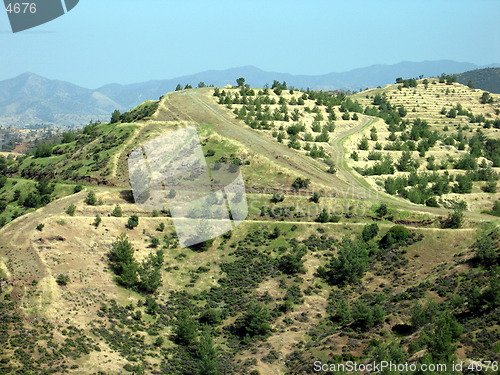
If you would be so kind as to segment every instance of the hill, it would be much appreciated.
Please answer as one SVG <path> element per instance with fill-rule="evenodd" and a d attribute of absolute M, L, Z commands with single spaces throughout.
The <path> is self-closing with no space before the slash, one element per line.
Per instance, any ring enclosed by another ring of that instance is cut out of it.
<path fill-rule="evenodd" d="M 19 126 L 34 124 L 56 124 L 60 126 L 70 127 L 79 126 L 88 122 L 100 120 L 104 121 L 109 119 L 109 114 L 115 109 L 122 109 L 122 106 L 101 93 L 74 85 L 67 82 L 47 79 L 31 73 L 26 73 L 12 79 L 0 82 L 0 125 Z"/>
<path fill-rule="evenodd" d="M 355 361 L 364 364 L 382 360 L 418 364 L 464 362 L 468 370 L 487 358 L 496 360 L 499 339 L 497 266 L 500 255 L 499 219 L 471 203 L 469 209 L 450 204 L 453 210 L 416 203 L 401 191 L 428 187 L 420 180 L 392 194 L 359 168 L 373 166 L 367 156 L 379 141 L 384 153 L 403 153 L 394 148 L 423 145 L 410 159 L 422 162 L 420 153 L 447 152 L 454 158 L 468 152 L 479 165 L 468 172 L 497 171 L 497 153 L 485 148 L 488 139 L 497 139 L 499 96 L 493 95 L 482 103 L 483 93 L 452 82 L 431 79 L 399 83 L 353 95 L 291 90 L 278 82 L 268 90 L 241 88 L 201 88 L 170 93 L 115 117 L 115 123 L 91 124 L 79 132 L 66 134 L 58 145 L 40 146 L 34 156 L 0 156 L 0 220 L 11 221 L 0 230 L 0 335 L 4 344 L 0 359 L 1 374 L 49 372 L 60 374 L 130 373 L 203 374 L 304 374 L 316 372 L 314 367 Z M 238 164 L 244 179 L 249 215 L 241 225 L 199 246 L 180 247 L 170 210 L 144 210 L 132 202 L 127 166 L 128 155 L 139 145 L 188 125 L 197 127 L 207 164 L 215 171 L 219 163 Z M 490 192 L 488 210 L 499 194 Z M 453 175 L 458 171 L 448 167 L 439 173 Z M 368 150 L 357 147 L 366 135 Z M 453 108 L 458 112 L 455 117 L 445 117 Z M 439 164 L 446 158 L 441 154 L 433 163 Z M 464 192 L 456 197 L 472 202 Z M 408 162 L 395 164 L 420 168 Z M 355 150 L 359 160 L 350 158 Z M 495 173 L 488 176 L 496 183 Z"/>
<path fill-rule="evenodd" d="M 486 68 L 482 69 L 477 69 L 458 74 L 457 73 L 458 81 L 463 84 L 467 85 L 472 82 L 473 87 L 494 93 L 500 94 L 500 68 Z"/>

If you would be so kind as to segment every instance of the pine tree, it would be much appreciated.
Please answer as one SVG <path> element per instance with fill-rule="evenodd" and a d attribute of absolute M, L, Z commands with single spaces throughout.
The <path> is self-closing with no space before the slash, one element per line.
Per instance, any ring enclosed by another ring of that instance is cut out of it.
<path fill-rule="evenodd" d="M 191 316 L 189 312 L 183 311 L 178 315 L 174 330 L 174 338 L 175 342 L 179 344 L 184 346 L 188 346 L 194 343 L 196 339 L 197 333 L 197 326 L 195 320 Z"/>
<path fill-rule="evenodd" d="M 110 123 L 118 123 L 120 120 L 121 114 L 119 110 L 114 110 L 111 116 Z"/>
<path fill-rule="evenodd" d="M 239 87 L 244 87 L 245 83 L 245 78 L 241 77 L 236 80 L 238 88 Z"/>
<path fill-rule="evenodd" d="M 88 192 L 86 198 L 85 197 L 85 202 L 87 205 L 91 205 L 94 206 L 97 204 L 97 200 L 96 197 L 95 192 L 91 190 L 91 191 Z"/>
<path fill-rule="evenodd" d="M 259 335 L 260 336 L 265 336 L 270 332 L 271 328 L 269 321 L 271 317 L 267 309 L 261 305 L 253 301 L 252 301 L 242 319 L 241 331 L 243 336 L 249 335 L 251 337 Z"/>

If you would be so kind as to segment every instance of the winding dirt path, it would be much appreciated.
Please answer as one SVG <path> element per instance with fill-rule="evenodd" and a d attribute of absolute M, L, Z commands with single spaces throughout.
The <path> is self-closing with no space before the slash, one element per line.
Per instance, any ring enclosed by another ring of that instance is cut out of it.
<path fill-rule="evenodd" d="M 22 294 L 23 287 L 34 281 L 38 281 L 48 275 L 47 267 L 32 244 L 32 239 L 38 225 L 44 222 L 46 218 L 56 215 L 60 215 L 69 205 L 74 204 L 83 199 L 85 192 L 80 193 L 59 199 L 36 211 L 24 215 L 11 222 L 4 227 L 0 229 L 0 257 L 8 261 L 7 265 L 12 277 L 10 281 L 13 285 L 14 289 L 14 293 L 18 295 Z"/>
<path fill-rule="evenodd" d="M 214 124 L 216 130 L 220 135 L 237 141 L 244 145 L 254 152 L 268 158 L 278 164 L 310 179 L 314 182 L 327 187 L 336 189 L 338 198 L 365 199 L 388 203 L 401 209 L 441 216 L 447 216 L 450 211 L 446 209 L 427 207 L 414 204 L 401 198 L 378 191 L 371 186 L 347 164 L 344 143 L 349 137 L 382 120 L 377 118 L 369 118 L 357 126 L 334 133 L 335 138 L 330 143 L 330 150 L 337 162 L 338 171 L 335 176 L 325 172 L 325 164 L 289 148 L 263 133 L 250 128 L 234 117 L 230 111 L 221 106 L 214 106 L 214 102 L 211 96 L 211 89 L 205 88 L 173 93 L 165 96 L 162 105 L 178 119 L 199 124 Z M 464 212 L 466 217 L 474 220 L 485 221 L 496 221 L 495 217 L 488 215 L 470 212 Z"/>

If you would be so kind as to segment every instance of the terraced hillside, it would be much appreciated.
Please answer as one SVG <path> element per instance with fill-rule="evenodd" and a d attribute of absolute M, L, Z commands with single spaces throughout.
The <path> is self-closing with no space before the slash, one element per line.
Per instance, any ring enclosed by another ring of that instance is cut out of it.
<path fill-rule="evenodd" d="M 326 164 L 325 169 L 358 187 L 367 183 L 380 194 L 398 195 L 416 204 L 449 208 L 463 200 L 471 211 L 482 212 L 491 211 L 496 191 L 500 162 L 498 158 L 500 122 L 500 102 L 495 94 L 469 88 L 456 83 L 453 76 L 444 76 L 438 79 L 404 80 L 400 78 L 401 83 L 360 93 L 347 98 L 343 95 L 285 90 L 275 81 L 274 90 L 231 89 L 213 92 L 218 102 L 249 126 L 302 153 Z M 361 181 L 349 172 L 350 166 L 365 178 Z M 337 171 L 336 164 L 341 164 Z M 349 158 L 345 157 L 345 149 Z"/>
<path fill-rule="evenodd" d="M 498 115 L 500 111 L 500 103 L 497 95 L 474 89 L 452 82 L 444 83 L 437 79 L 417 80 L 417 86 L 404 88 L 403 84 L 389 85 L 382 89 L 376 89 L 354 95 L 362 105 L 375 106 L 387 103 L 406 114 L 404 118 L 414 125 L 375 127 L 373 136 L 371 130 L 352 138 L 350 148 L 359 154 L 358 161 L 352 161 L 351 165 L 359 170 L 361 174 L 374 176 L 368 178 L 374 186 L 393 194 L 405 186 L 397 183 L 398 177 L 408 178 L 411 174 L 427 174 L 427 188 L 411 189 L 420 182 L 418 178 L 414 178 L 414 182 L 403 196 L 416 203 L 425 203 L 427 199 L 435 197 L 438 204 L 449 207 L 451 203 L 462 200 L 468 204 L 469 209 L 479 212 L 490 209 L 496 197 L 497 176 L 499 164 L 497 156 L 500 121 Z M 394 159 L 395 173 L 391 173 L 390 184 L 396 180 L 395 186 L 387 186 L 387 173 L 376 173 L 368 168 L 379 163 L 385 154 Z M 368 146 L 361 150 L 360 145 L 362 139 L 367 139 Z M 436 175 L 448 177 L 448 182 L 431 177 Z M 436 184 L 445 186 L 445 190 L 438 188 Z M 454 181 L 447 176 L 455 176 Z M 415 119 L 419 126 L 415 127 Z"/>
<path fill-rule="evenodd" d="M 386 98 L 392 106 L 373 109 L 376 92 L 364 92 L 352 97 L 286 89 L 279 83 L 267 91 L 239 88 L 186 90 L 165 95 L 156 102 L 148 102 L 124 115 L 114 124 L 93 124 L 38 157 L 1 159 L 0 202 L 5 202 L 4 217 L 12 221 L 0 229 L 0 335 L 3 345 L 0 354 L 0 373 L 115 374 L 314 374 L 314 362 L 335 363 L 393 360 L 399 363 L 449 363 L 461 359 L 472 369 L 478 361 L 497 360 L 500 334 L 498 324 L 498 261 L 500 254 L 498 219 L 470 203 L 468 212 L 459 205 L 450 210 L 411 202 L 402 192 L 388 193 L 384 187 L 388 174 L 371 177 L 356 171 L 378 162 L 362 161 L 379 141 L 383 152 L 402 155 L 404 150 L 383 150 L 386 145 L 407 144 L 403 134 L 423 128 L 415 145 L 432 137 L 432 131 L 443 125 L 420 113 L 430 127 L 423 126 L 403 96 L 409 89 L 387 91 Z M 187 125 L 196 125 L 209 166 L 228 161 L 241 167 L 250 214 L 243 224 L 226 234 L 192 248 L 180 248 L 169 210 L 145 211 L 134 205 L 128 182 L 127 157 L 133 149 L 144 142 Z M 455 118 L 434 145 L 425 150 L 426 158 L 438 149 L 442 135 L 461 131 L 467 141 L 456 157 L 475 147 L 470 141 L 480 128 L 487 138 L 495 139 L 495 124 L 485 129 L 486 122 L 468 123 Z M 471 108 L 494 121 L 498 98 L 493 96 L 494 103 Z M 459 85 L 428 84 L 435 87 L 468 90 Z M 394 117 L 402 103 L 408 109 L 406 116 Z M 370 150 L 357 150 L 364 134 Z M 412 151 L 412 161 L 424 160 L 419 151 Z M 494 159 L 482 156 L 476 162 L 494 163 Z M 488 165 L 470 169 L 471 173 L 489 169 Z M 411 90 L 425 90 L 423 81 Z M 348 159 L 356 150 L 358 161 Z M 456 200 L 468 199 L 464 192 Z M 399 138 L 387 140 L 392 132 Z"/>

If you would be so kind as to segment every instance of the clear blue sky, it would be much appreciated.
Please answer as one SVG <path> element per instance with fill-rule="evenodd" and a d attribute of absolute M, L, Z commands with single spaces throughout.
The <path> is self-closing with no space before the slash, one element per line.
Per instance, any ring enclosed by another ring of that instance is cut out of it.
<path fill-rule="evenodd" d="M 301 0 L 230 0 L 187 0 L 183 1 L 161 0 L 80 0 L 79 5 L 66 15 L 34 29 L 16 34 L 11 33 L 6 13 L 0 10 L 0 81 L 28 71 L 50 78 L 65 80 L 90 88 L 113 82 L 124 84 L 149 80 L 173 78 L 212 69 L 223 69 L 253 64 L 263 70 L 295 74 L 320 74 L 345 71 L 375 64 L 392 64 L 404 61 L 419 61 L 447 59 L 483 65 L 500 62 L 500 0 Z"/>

